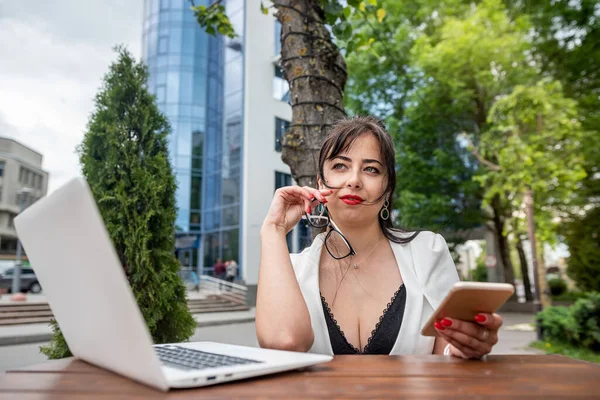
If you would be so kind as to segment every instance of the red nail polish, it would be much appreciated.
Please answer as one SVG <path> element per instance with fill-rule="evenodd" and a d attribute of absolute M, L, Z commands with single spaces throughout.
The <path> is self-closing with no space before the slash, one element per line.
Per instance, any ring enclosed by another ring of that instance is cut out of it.
<path fill-rule="evenodd" d="M 477 314 L 474 318 L 476 322 L 481 323 L 485 323 L 487 321 L 487 317 L 485 315 L 481 314 Z"/>
<path fill-rule="evenodd" d="M 434 325 L 435 328 L 439 330 L 443 330 L 445 329 L 443 325 L 438 322 L 435 322 Z"/>
<path fill-rule="evenodd" d="M 451 327 L 452 325 L 452 321 L 448 319 L 445 318 L 441 320 L 441 324 L 445 327 Z"/>

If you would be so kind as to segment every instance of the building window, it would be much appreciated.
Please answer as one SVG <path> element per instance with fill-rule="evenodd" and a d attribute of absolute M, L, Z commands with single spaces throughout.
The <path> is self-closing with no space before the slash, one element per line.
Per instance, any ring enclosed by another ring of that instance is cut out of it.
<path fill-rule="evenodd" d="M 275 171 L 275 190 L 276 190 L 282 187 L 291 186 L 292 182 L 292 178 L 290 174 L 283 173 Z M 293 238 L 293 230 L 286 235 L 286 240 L 288 247 L 288 251 L 291 253 L 293 250 L 293 242 L 292 244 Z"/>
<path fill-rule="evenodd" d="M 276 170 L 275 175 L 275 190 L 276 190 L 282 187 L 291 186 L 292 182 L 291 175 L 289 174 L 278 172 Z"/>
<path fill-rule="evenodd" d="M 156 95 L 157 101 L 158 103 L 162 103 L 166 101 L 166 85 L 157 85 L 156 90 Z"/>
<path fill-rule="evenodd" d="M 281 152 L 282 148 L 282 144 L 283 136 L 287 129 L 289 128 L 290 122 L 279 118 L 275 118 L 275 149 L 277 152 Z"/>
<path fill-rule="evenodd" d="M 196 130 L 192 132 L 192 168 L 193 172 L 202 173 L 202 166 L 203 144 L 203 133 Z"/>
<path fill-rule="evenodd" d="M 0 162 L 0 177 L 3 177 L 3 175 L 5 164 L 4 162 Z"/>
<path fill-rule="evenodd" d="M 165 54 L 168 52 L 168 48 L 169 40 L 168 36 L 164 35 L 159 37 L 158 46 L 158 54 Z"/>
<path fill-rule="evenodd" d="M 273 95 L 275 99 L 290 103 L 290 96 L 289 85 L 287 81 L 284 76 L 283 70 L 279 66 L 275 66 L 274 72 L 273 89 Z"/>
<path fill-rule="evenodd" d="M 275 32 L 274 36 L 275 42 L 274 50 L 275 56 L 279 55 L 281 51 L 281 31 L 282 27 L 280 22 L 277 20 L 275 20 Z"/>
<path fill-rule="evenodd" d="M 302 220 L 297 224 L 298 236 L 297 234 L 298 246 L 297 251 L 302 252 L 305 248 L 310 246 L 312 242 L 311 232 L 307 222 Z"/>

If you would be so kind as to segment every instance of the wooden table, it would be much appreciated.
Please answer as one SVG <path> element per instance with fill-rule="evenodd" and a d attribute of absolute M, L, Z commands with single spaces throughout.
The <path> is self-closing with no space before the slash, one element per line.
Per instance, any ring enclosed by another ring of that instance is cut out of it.
<path fill-rule="evenodd" d="M 156 399 L 243 398 L 403 398 L 407 399 L 416 398 L 533 398 L 556 399 L 579 398 L 600 398 L 600 366 L 559 356 L 506 355 L 491 356 L 485 361 L 467 361 L 441 356 L 351 356 L 337 356 L 334 361 L 302 370 L 197 389 L 174 390 L 167 393 L 159 392 L 78 360 L 70 359 L 52 361 L 8 372 L 0 376 L 0 399 Z"/>

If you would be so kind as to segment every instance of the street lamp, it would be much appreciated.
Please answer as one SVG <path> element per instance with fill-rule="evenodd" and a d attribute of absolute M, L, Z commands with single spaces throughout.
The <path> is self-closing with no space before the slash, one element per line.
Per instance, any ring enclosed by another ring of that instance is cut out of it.
<path fill-rule="evenodd" d="M 16 258 L 14 270 L 13 275 L 12 287 L 12 291 L 13 295 L 14 295 L 20 292 L 21 259 L 22 255 L 22 247 L 21 242 L 17 236 L 17 241 Z M 24 187 L 17 191 L 17 199 L 19 206 L 19 213 L 23 212 L 28 205 L 29 196 L 33 193 L 33 189 L 28 187 Z"/>

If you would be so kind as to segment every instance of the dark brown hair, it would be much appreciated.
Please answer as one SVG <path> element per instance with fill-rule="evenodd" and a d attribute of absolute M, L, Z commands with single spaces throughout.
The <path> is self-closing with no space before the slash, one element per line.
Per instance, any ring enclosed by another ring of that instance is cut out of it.
<path fill-rule="evenodd" d="M 374 203 L 380 202 L 383 198 L 389 199 L 390 209 L 393 203 L 392 198 L 396 188 L 395 149 L 393 141 L 383 122 L 374 117 L 368 116 L 363 117 L 359 116 L 351 118 L 343 119 L 335 123 L 323 144 L 320 151 L 318 168 L 319 178 L 324 186 L 331 189 L 340 189 L 328 186 L 324 178 L 324 162 L 330 160 L 347 151 L 360 136 L 366 133 L 373 134 L 380 146 L 380 154 L 386 170 L 387 184 L 383 193 Z M 403 229 L 395 228 L 393 225 L 390 210 L 390 218 L 385 220 L 378 216 L 381 228 L 385 236 L 393 242 L 404 244 L 409 242 L 418 235 L 418 231 L 411 234 Z"/>

